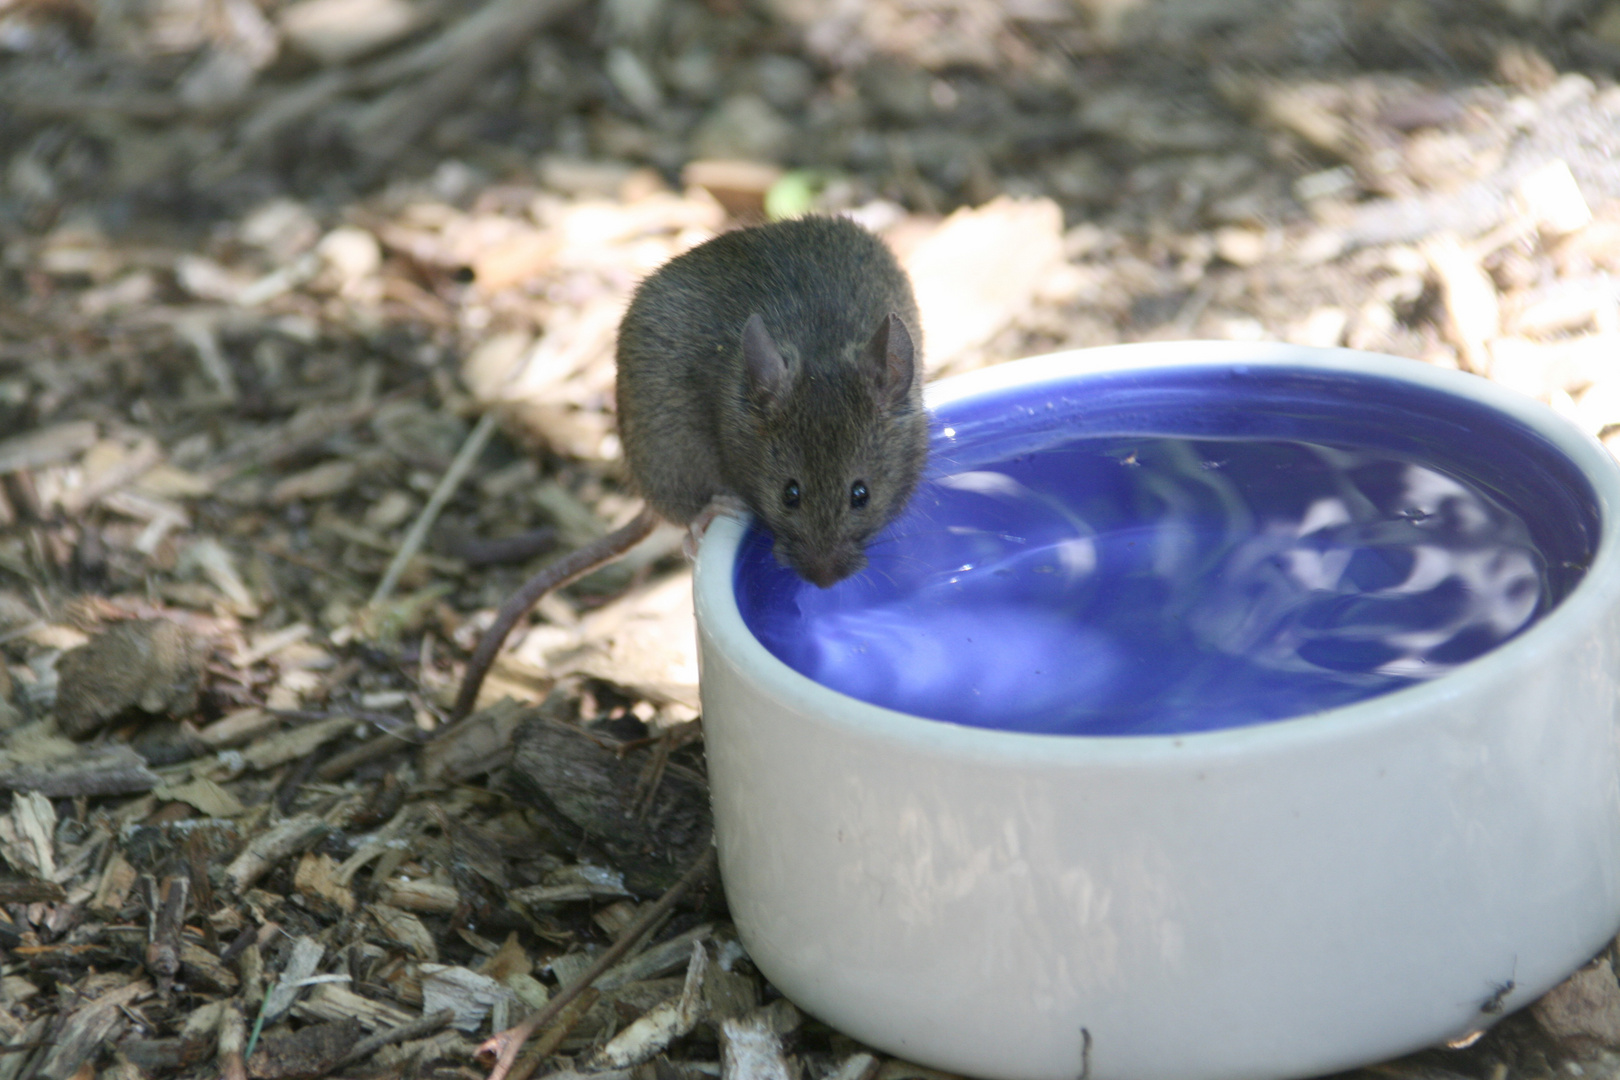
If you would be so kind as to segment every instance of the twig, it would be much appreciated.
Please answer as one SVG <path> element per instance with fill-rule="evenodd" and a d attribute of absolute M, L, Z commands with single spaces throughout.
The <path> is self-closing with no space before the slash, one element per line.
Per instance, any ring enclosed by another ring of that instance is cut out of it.
<path fill-rule="evenodd" d="M 563 1009 L 554 1024 L 536 1041 L 516 1064 L 506 1080 L 528 1080 L 539 1064 L 556 1052 L 566 1037 L 602 996 L 594 988 L 587 988 Z"/>
<path fill-rule="evenodd" d="M 445 1008 L 395 1027 L 376 1033 L 361 1040 L 337 1063 L 341 1067 L 360 1061 L 386 1046 L 422 1036 L 437 1030 L 450 1022 L 454 1017 L 454 1009 Z"/>
<path fill-rule="evenodd" d="M 367 107 L 351 129 L 363 164 L 362 173 L 376 177 L 396 158 L 417 142 L 442 116 L 454 109 L 495 70 L 517 56 L 542 26 L 576 8 L 581 0 L 491 0 L 481 12 L 465 21 L 479 20 L 476 33 L 458 41 L 455 50 L 422 79 L 404 85 Z"/>
<path fill-rule="evenodd" d="M 429 531 L 450 498 L 475 463 L 496 428 L 494 413 L 485 413 L 463 444 L 411 527 L 368 603 L 368 607 L 374 610 L 388 599 L 410 559 L 419 551 Z"/>
<path fill-rule="evenodd" d="M 240 400 L 240 392 L 230 366 L 221 349 L 216 325 L 205 316 L 184 316 L 175 321 L 174 327 L 178 335 L 187 341 L 196 353 L 204 373 L 224 400 L 233 404 Z"/>
<path fill-rule="evenodd" d="M 161 995 L 166 998 L 180 969 L 182 949 L 181 934 L 189 898 L 189 878 L 177 875 L 165 878 L 160 887 L 152 877 L 145 878 L 148 924 L 148 942 L 145 957 L 145 967 L 154 977 Z"/>
<path fill-rule="evenodd" d="M 643 509 L 632 521 L 614 532 L 580 548 L 543 568 L 529 579 L 500 609 L 494 622 L 481 640 L 468 664 L 451 717 L 451 725 L 457 724 L 471 712 L 485 677 L 503 643 L 515 625 L 545 594 L 582 576 L 612 556 L 626 551 L 651 533 L 659 519 L 651 509 Z"/>
<path fill-rule="evenodd" d="M 159 123 L 173 120 L 183 113 L 183 106 L 177 98 L 160 93 L 133 93 L 127 90 L 105 93 L 93 91 L 55 89 L 48 91 L 34 91 L 8 88 L 6 104 L 20 115 L 49 120 L 83 121 L 88 114 L 105 113 L 134 120 Z"/>
<path fill-rule="evenodd" d="M 221 1014 L 217 1045 L 217 1057 L 220 1067 L 221 1080 L 247 1080 L 244 1051 L 245 1021 L 236 1002 L 227 1002 Z"/>
<path fill-rule="evenodd" d="M 321 780 L 330 782 L 340 779 L 362 764 L 402 749 L 419 745 L 424 740 L 413 728 L 383 733 L 349 750 L 328 759 L 316 769 L 315 774 Z"/>
<path fill-rule="evenodd" d="M 521 1023 L 493 1036 L 478 1048 L 479 1058 L 493 1056 L 495 1061 L 487 1080 L 506 1080 L 522 1046 L 535 1030 L 555 1018 L 569 1002 L 585 990 L 632 949 L 675 905 L 694 885 L 705 877 L 715 864 L 716 853 L 712 841 L 702 855 L 677 883 L 635 921 L 616 942 L 573 982 L 558 992 L 545 1007 Z"/>
<path fill-rule="evenodd" d="M 506 537 L 493 539 L 470 536 L 451 537 L 441 548 L 444 554 L 463 560 L 469 568 L 522 563 L 555 546 L 557 539 L 557 530 L 549 525 Z"/>

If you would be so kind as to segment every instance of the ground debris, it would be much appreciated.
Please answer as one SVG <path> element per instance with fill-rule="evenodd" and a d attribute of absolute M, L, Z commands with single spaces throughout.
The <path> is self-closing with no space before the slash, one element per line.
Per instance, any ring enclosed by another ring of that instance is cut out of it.
<path fill-rule="evenodd" d="M 722 1080 L 793 1080 L 797 1072 L 784 1056 L 782 1036 L 798 1024 L 799 1017 L 788 1018 L 784 1015 L 793 1007 L 784 1001 L 786 1008 L 764 1007 L 740 1017 L 723 1019 L 720 1023 Z"/>
<path fill-rule="evenodd" d="M 161 782 L 160 777 L 149 769 L 145 761 L 128 745 L 115 743 L 91 748 L 63 747 L 60 752 L 46 758 L 30 753 L 25 760 L 12 753 L 0 751 L 0 786 L 17 791 L 30 791 L 51 797 L 109 796 L 149 791 Z"/>
<path fill-rule="evenodd" d="M 355 1042 L 362 1036 L 363 1028 L 358 1020 L 348 1019 L 308 1025 L 295 1032 L 274 1033 L 264 1037 L 261 1048 L 247 1059 L 248 1075 L 257 1080 L 297 1080 L 322 1076 L 340 1064 Z"/>
<path fill-rule="evenodd" d="M 65 1016 L 54 1034 L 49 1051 L 39 1067 L 38 1075 L 49 1080 L 68 1080 L 85 1064 L 91 1062 L 103 1047 L 115 1043 L 127 1022 L 124 1010 L 154 992 L 151 983 L 135 979 L 115 989 L 110 989 L 80 1004 Z"/>
<path fill-rule="evenodd" d="M 195 709 L 201 665 L 198 646 L 181 626 L 166 620 L 143 620 L 118 623 L 92 638 L 90 642 L 63 655 L 57 664 L 56 718 L 64 733 L 74 738 L 88 735 L 132 708 L 154 715 L 184 715 Z"/>
<path fill-rule="evenodd" d="M 656 892 L 668 887 L 707 844 L 712 827 L 704 781 L 678 765 L 661 768 L 653 747 L 627 748 L 616 738 L 555 719 L 557 712 L 567 707 L 567 697 L 555 695 L 515 733 L 515 755 L 506 782 L 515 795 L 608 852 L 610 862 L 624 871 L 626 885 L 634 892 Z M 626 815 L 625 807 L 645 807 L 641 815 Z"/>
<path fill-rule="evenodd" d="M 673 1041 L 690 1033 L 701 1019 L 705 1002 L 703 991 L 709 956 L 700 940 L 692 944 L 685 980 L 680 994 L 650 1008 L 628 1027 L 592 1054 L 586 1065 L 593 1070 L 622 1068 L 648 1061 L 666 1049 Z"/>
<path fill-rule="evenodd" d="M 614 427 L 614 331 L 632 288 L 665 260 L 736 224 L 807 210 L 851 214 L 886 237 L 917 277 L 931 372 L 1063 348 L 1187 337 L 1342 345 L 1469 369 L 1547 404 L 1620 449 L 1620 5 L 1562 0 L 1236 3 L 708 1 L 165 0 L 153 3 L 0 3 L 0 773 L 1 887 L 0 1078 L 467 1074 L 477 1039 L 567 995 L 673 880 L 711 849 L 689 590 L 678 530 L 659 529 L 630 556 L 545 599 L 493 665 L 480 713 L 449 723 L 467 657 L 503 601 L 537 569 L 637 514 Z M 749 962 L 711 882 L 544 1023 L 517 1068 L 558 1075 L 935 1077 L 793 1017 Z M 1517 1016 L 1522 993 L 1482 986 L 1477 1041 L 1380 1066 L 1381 1075 L 1521 1077 L 1614 1070 L 1601 963 Z"/>
<path fill-rule="evenodd" d="M 1608 957 L 1603 957 L 1577 972 L 1536 1002 L 1531 1011 L 1538 1023 L 1556 1038 L 1591 1038 L 1608 1047 L 1620 1047 L 1620 987 Z"/>

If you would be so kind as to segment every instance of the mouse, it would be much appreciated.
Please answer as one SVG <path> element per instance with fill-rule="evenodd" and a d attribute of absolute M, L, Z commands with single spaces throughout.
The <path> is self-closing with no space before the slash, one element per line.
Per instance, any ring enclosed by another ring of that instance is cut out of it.
<path fill-rule="evenodd" d="M 771 533 L 776 561 L 824 589 L 865 568 L 869 542 L 904 509 L 921 479 L 928 455 L 928 418 L 922 399 L 922 334 L 912 283 L 885 241 L 847 217 L 810 216 L 727 231 L 668 261 L 638 285 L 620 325 L 616 350 L 618 430 L 629 478 L 646 505 L 631 523 L 543 568 L 507 600 L 471 658 L 451 718 L 468 715 L 487 670 L 511 629 L 543 595 L 626 552 L 663 520 L 688 527 L 688 555 L 716 515 L 750 513 Z"/>
<path fill-rule="evenodd" d="M 725 233 L 672 260 L 640 285 L 620 325 L 617 354 L 618 423 L 629 473 L 648 504 L 666 520 L 690 525 L 707 511 L 742 505 L 772 532 L 776 559 L 819 587 L 828 587 L 866 566 L 865 545 L 903 508 L 919 481 L 927 451 L 927 424 L 916 367 L 921 338 L 915 301 L 908 277 L 883 241 L 846 217 L 808 217 Z"/>

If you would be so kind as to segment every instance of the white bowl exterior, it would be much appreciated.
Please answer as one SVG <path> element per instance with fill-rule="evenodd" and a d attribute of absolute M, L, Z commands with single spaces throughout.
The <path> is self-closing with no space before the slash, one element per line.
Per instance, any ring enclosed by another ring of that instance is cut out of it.
<path fill-rule="evenodd" d="M 1604 449 L 1541 406 L 1484 381 L 1393 358 L 1286 346 L 1175 343 L 1061 353 L 975 373 L 931 388 L 931 403 L 1096 370 L 1215 363 L 1329 368 L 1402 379 L 1485 402 L 1530 424 L 1569 455 L 1597 490 L 1603 524 L 1599 555 L 1571 597 L 1522 636 L 1437 681 L 1306 718 L 1188 736 L 1095 738 L 995 732 L 910 717 L 850 699 L 798 675 L 768 653 L 740 621 L 731 587 L 741 524 L 718 520 L 703 544 L 695 583 L 707 752 L 723 878 L 736 925 L 760 970 L 798 1005 L 858 1039 L 913 1060 L 986 1078 L 1088 1080 L 1261 1078 L 1318 1074 L 1415 1049 L 1493 1021 L 1480 1007 L 1509 979 L 1508 1010 L 1531 1000 L 1597 951 L 1620 925 L 1620 534 L 1620 473 Z"/>

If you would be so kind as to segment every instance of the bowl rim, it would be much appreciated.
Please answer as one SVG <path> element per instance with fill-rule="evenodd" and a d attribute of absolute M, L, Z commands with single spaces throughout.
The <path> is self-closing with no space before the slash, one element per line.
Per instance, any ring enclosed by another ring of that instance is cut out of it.
<path fill-rule="evenodd" d="M 694 601 L 699 630 L 758 691 L 832 728 L 865 739 L 912 744 L 921 751 L 1041 768 L 1105 762 L 1111 767 L 1175 762 L 1294 749 L 1331 742 L 1403 723 L 1461 695 L 1519 681 L 1514 672 L 1537 669 L 1546 659 L 1577 647 L 1606 613 L 1620 605 L 1620 465 L 1602 444 L 1541 402 L 1478 376 L 1391 355 L 1271 342 L 1179 341 L 1139 343 L 1060 351 L 1003 363 L 945 379 L 924 388 L 929 409 L 975 396 L 1083 376 L 1148 369 L 1245 366 L 1323 370 L 1393 380 L 1468 399 L 1510 416 L 1548 441 L 1573 464 L 1592 487 L 1601 519 L 1596 554 L 1584 577 L 1558 607 L 1520 635 L 1436 679 L 1338 707 L 1282 719 L 1202 732 L 1130 735 L 1049 734 L 981 728 L 914 715 L 861 701 L 800 674 L 767 650 L 744 624 L 732 587 L 736 554 L 750 521 L 728 516 L 717 517 L 700 545 L 694 569 Z"/>

